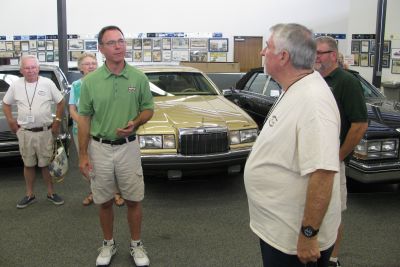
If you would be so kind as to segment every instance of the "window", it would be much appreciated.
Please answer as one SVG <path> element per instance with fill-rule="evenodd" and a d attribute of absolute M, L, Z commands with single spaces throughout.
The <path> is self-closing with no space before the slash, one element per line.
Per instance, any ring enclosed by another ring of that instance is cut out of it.
<path fill-rule="evenodd" d="M 260 94 L 263 94 L 264 88 L 266 84 L 267 80 L 267 75 L 263 73 L 256 73 L 255 75 L 254 73 L 254 78 L 252 77 L 248 82 L 245 87 L 245 89 L 250 90 L 248 91 L 256 93 Z"/>

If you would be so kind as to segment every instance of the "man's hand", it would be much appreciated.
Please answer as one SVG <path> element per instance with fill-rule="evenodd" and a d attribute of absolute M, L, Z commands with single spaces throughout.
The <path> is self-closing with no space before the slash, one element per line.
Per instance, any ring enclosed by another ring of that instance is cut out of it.
<path fill-rule="evenodd" d="M 20 127 L 15 119 L 14 119 L 10 121 L 9 122 L 9 126 L 12 132 L 15 133 L 19 130 Z"/>
<path fill-rule="evenodd" d="M 317 236 L 310 238 L 305 237 L 301 232 L 299 235 L 297 247 L 297 255 L 300 261 L 305 264 L 309 262 L 315 262 L 319 259 L 321 255 L 320 254 Z"/>
<path fill-rule="evenodd" d="M 58 120 L 54 120 L 56 121 L 53 121 L 51 129 L 53 136 L 57 136 L 59 134 L 60 128 L 60 122 Z"/>
<path fill-rule="evenodd" d="M 117 128 L 117 130 L 116 132 L 118 136 L 123 137 L 127 137 L 131 135 L 132 135 L 134 129 L 135 129 L 133 121 L 129 121 L 126 126 L 127 127 L 121 128 Z"/>
<path fill-rule="evenodd" d="M 86 179 L 86 180 L 90 182 L 91 177 L 90 174 L 93 170 L 93 168 L 91 164 L 90 163 L 88 155 L 87 154 L 85 155 L 80 155 L 79 158 L 79 165 L 80 171 L 82 174 Z"/>

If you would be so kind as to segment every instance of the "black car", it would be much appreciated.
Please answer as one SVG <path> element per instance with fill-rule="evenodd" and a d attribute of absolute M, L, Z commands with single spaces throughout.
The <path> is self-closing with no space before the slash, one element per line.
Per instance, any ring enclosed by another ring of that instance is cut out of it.
<path fill-rule="evenodd" d="M 20 155 L 17 137 L 10 129 L 4 114 L 3 113 L 2 102 L 3 98 L 11 83 L 21 77 L 22 75 L 17 65 L 8 65 L 6 66 L 0 66 L 0 158 L 15 157 Z M 64 114 L 63 115 L 60 132 L 57 138 L 62 141 L 68 155 L 68 149 L 70 141 L 69 126 L 69 117 L 68 102 L 69 84 L 64 74 L 58 66 L 50 65 L 40 65 L 40 71 L 39 75 L 51 79 L 64 96 L 65 102 Z M 17 106 L 13 104 L 12 111 L 16 117 Z M 53 116 L 55 116 L 55 107 L 53 107 Z"/>
<path fill-rule="evenodd" d="M 346 176 L 363 183 L 400 182 L 400 168 L 399 151 L 400 129 L 400 102 L 388 101 L 382 93 L 375 87 L 364 79 L 355 71 L 347 70 L 361 82 L 368 109 L 368 128 L 361 142 L 357 145 L 353 154 L 346 165 Z M 258 124 L 261 130 L 263 124 L 270 109 L 276 100 L 280 93 L 281 89 L 278 83 L 269 76 L 265 74 L 263 68 L 257 68 L 251 70 L 238 81 L 234 89 L 227 89 L 223 90 L 224 95 L 230 100 L 244 109 Z"/>

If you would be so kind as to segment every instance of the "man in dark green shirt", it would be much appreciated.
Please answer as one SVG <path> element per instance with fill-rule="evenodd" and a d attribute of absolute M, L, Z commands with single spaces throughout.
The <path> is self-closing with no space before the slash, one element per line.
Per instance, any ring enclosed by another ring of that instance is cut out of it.
<path fill-rule="evenodd" d="M 327 36 L 323 36 L 316 39 L 317 45 L 317 56 L 315 65 L 315 69 L 320 72 L 331 89 L 336 100 L 339 109 L 341 120 L 340 145 L 339 157 L 341 164 L 340 174 L 341 180 L 341 191 L 342 211 L 346 210 L 347 195 L 345 169 L 344 160 L 351 154 L 355 147 L 361 140 L 368 126 L 367 110 L 361 84 L 352 74 L 339 67 L 338 60 L 339 55 L 336 40 Z M 343 233 L 343 224 L 341 224 L 338 230 L 338 234 L 334 249 L 331 256 L 330 262 L 330 266 L 340 267 L 340 263 L 337 259 L 340 243 Z"/>

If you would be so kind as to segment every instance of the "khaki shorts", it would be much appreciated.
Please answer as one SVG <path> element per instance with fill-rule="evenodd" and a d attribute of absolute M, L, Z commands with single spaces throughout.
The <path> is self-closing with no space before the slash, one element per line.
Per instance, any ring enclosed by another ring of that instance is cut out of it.
<path fill-rule="evenodd" d="M 341 206 L 341 211 L 345 211 L 347 208 L 347 188 L 346 181 L 345 168 L 345 164 L 346 163 L 342 162 L 340 164 L 340 188 Z"/>
<path fill-rule="evenodd" d="M 114 198 L 114 194 L 119 191 L 122 197 L 126 200 L 138 202 L 144 199 L 144 188 L 143 173 L 141 163 L 139 144 L 137 140 L 121 145 L 111 145 L 98 142 L 92 139 L 89 144 L 89 153 L 90 161 L 93 167 L 93 175 L 91 179 L 91 188 L 93 195 L 94 202 L 97 204 L 102 204 Z"/>
<path fill-rule="evenodd" d="M 18 138 L 20 153 L 22 157 L 25 167 L 33 167 L 37 165 L 40 167 L 45 167 L 49 165 L 53 152 L 53 143 L 54 141 L 51 129 L 44 131 L 38 132 L 34 132 L 26 130 L 20 128 L 16 133 Z"/>

